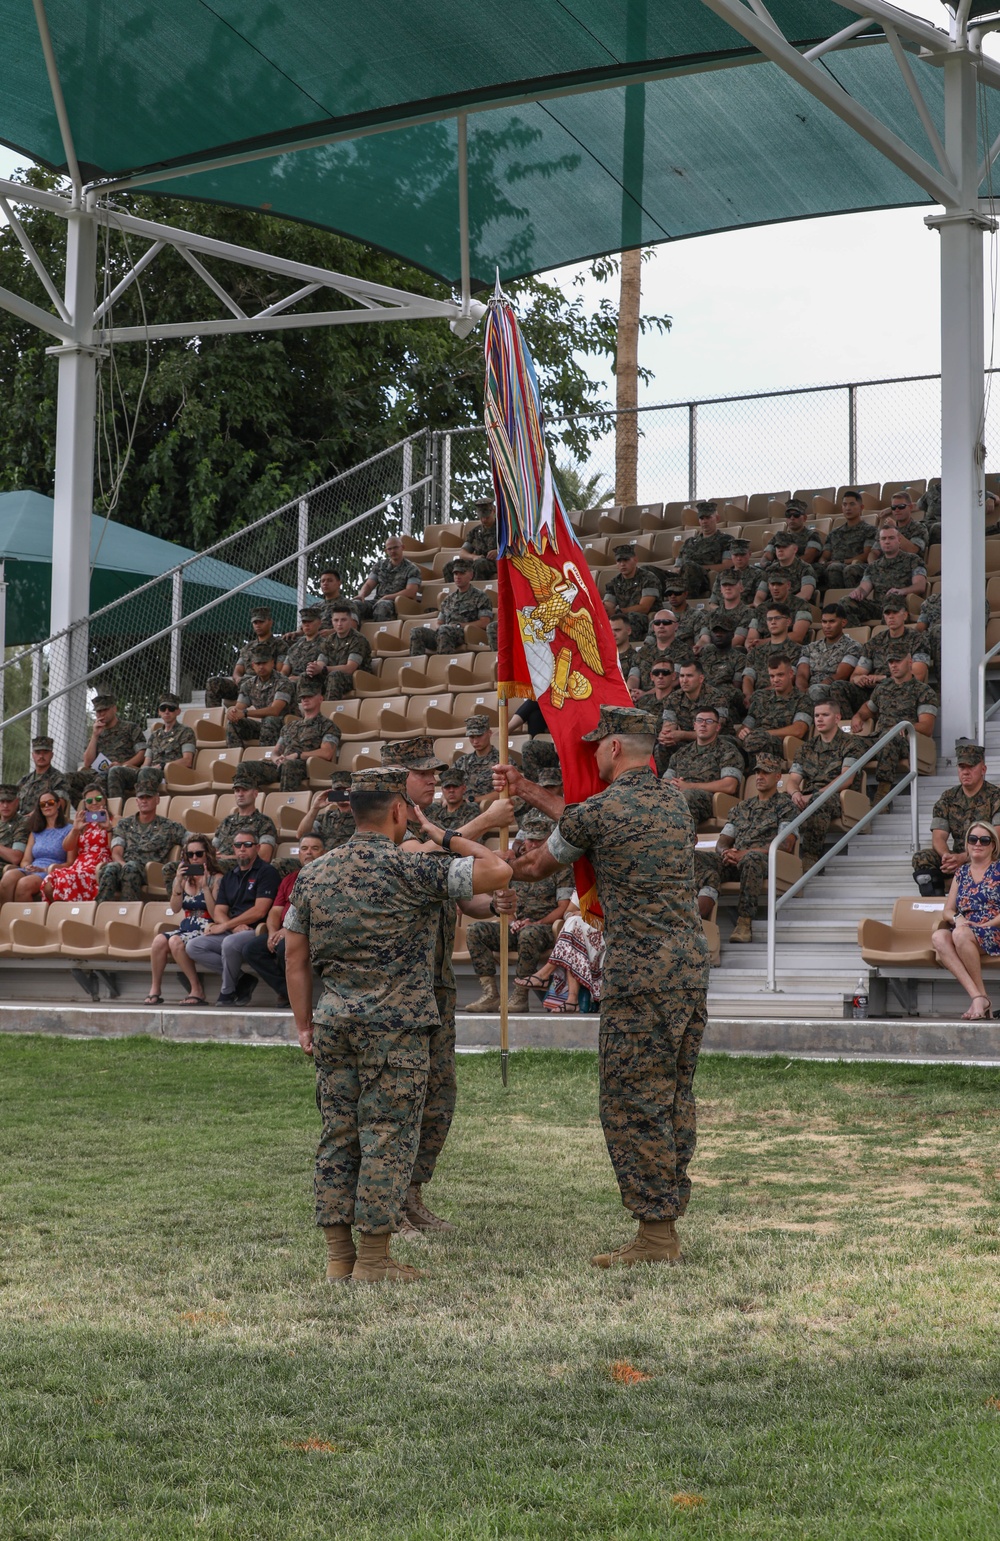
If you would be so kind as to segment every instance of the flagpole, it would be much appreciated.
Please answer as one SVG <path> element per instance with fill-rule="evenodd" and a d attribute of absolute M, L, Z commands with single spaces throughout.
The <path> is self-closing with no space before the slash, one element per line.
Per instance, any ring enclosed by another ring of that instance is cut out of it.
<path fill-rule="evenodd" d="M 506 1089 L 508 1082 L 509 1034 L 509 996 L 508 973 L 509 945 L 509 914 L 503 911 L 500 916 L 500 981 L 499 985 L 500 1003 L 500 1053 L 502 1084 Z M 499 748 L 499 765 L 506 766 L 509 762 L 508 739 L 508 703 L 505 695 L 501 695 L 498 703 L 500 743 Z M 509 846 L 509 829 L 505 824 L 500 831 L 500 852 L 506 856 Z M 510 796 L 505 786 L 502 796 Z"/>

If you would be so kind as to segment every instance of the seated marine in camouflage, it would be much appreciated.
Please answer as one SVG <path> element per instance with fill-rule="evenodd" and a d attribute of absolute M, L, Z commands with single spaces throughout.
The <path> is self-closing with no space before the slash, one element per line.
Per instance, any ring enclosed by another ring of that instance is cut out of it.
<path fill-rule="evenodd" d="M 660 602 L 662 585 L 660 574 L 652 566 L 642 566 L 637 562 L 635 544 L 625 543 L 614 547 L 614 558 L 618 568 L 617 574 L 606 583 L 603 600 L 608 616 L 623 616 L 629 624 L 633 640 L 642 641 L 647 633 L 649 615 Z"/>
<path fill-rule="evenodd" d="M 83 768 L 66 776 L 72 800 L 78 802 L 86 785 L 97 785 L 109 797 L 125 797 L 130 795 L 138 767 L 142 764 L 146 748 L 146 734 L 141 724 L 122 719 L 118 716 L 116 698 L 111 693 L 98 693 L 93 700 L 95 724 L 83 756 Z"/>
<path fill-rule="evenodd" d="M 885 629 L 870 636 L 867 642 L 858 646 L 858 662 L 851 676 L 852 684 L 861 692 L 857 707 L 869 697 L 873 689 L 889 677 L 889 655 L 897 642 L 905 640 L 910 644 L 914 678 L 923 682 L 928 681 L 934 662 L 934 655 L 932 643 L 910 624 L 911 618 L 905 600 L 899 597 L 889 597 L 883 607 L 883 618 Z"/>
<path fill-rule="evenodd" d="M 529 990 L 533 986 L 537 969 L 546 961 L 555 941 L 553 924 L 564 917 L 574 891 L 572 868 L 564 867 L 538 882 L 514 881 L 510 886 L 517 899 L 514 917 L 509 923 L 510 940 L 516 947 L 515 987 L 510 996 L 510 1011 L 523 1013 L 529 1009 Z M 499 1005 L 497 986 L 497 963 L 500 953 L 501 926 L 499 920 L 471 922 L 467 934 L 470 958 L 483 990 L 482 995 L 462 1009 L 466 1011 L 495 1011 Z M 547 841 L 555 826 L 553 821 L 537 810 L 527 809 L 515 839 L 527 854 Z M 547 989 L 547 981 L 539 980 L 536 988 Z"/>
<path fill-rule="evenodd" d="M 232 747 L 259 743 L 264 746 L 274 746 L 280 735 L 284 716 L 292 710 L 294 687 L 276 667 L 273 655 L 265 646 L 251 650 L 249 657 L 251 674 L 243 679 L 236 702 L 226 712 L 226 743 Z"/>
<path fill-rule="evenodd" d="M 17 787 L 8 783 L 0 785 L 0 880 L 10 868 L 19 868 L 27 843 L 27 819 L 20 811 Z"/>
<path fill-rule="evenodd" d="M 249 830 L 259 844 L 259 859 L 263 862 L 275 865 L 283 876 L 298 867 L 298 861 L 278 863 L 273 860 L 279 842 L 277 829 L 272 819 L 256 808 L 258 790 L 251 777 L 249 763 L 237 766 L 232 785 L 235 809 L 221 821 L 212 837 L 212 843 L 221 869 L 226 872 L 237 864 L 233 843 L 238 831 Z"/>
<path fill-rule="evenodd" d="M 921 554 L 904 552 L 900 548 L 898 532 L 894 525 L 885 523 L 879 531 L 878 544 L 872 553 L 861 582 L 845 596 L 842 602 L 847 613 L 849 624 L 862 624 L 879 620 L 886 600 L 893 597 L 906 599 L 910 594 L 924 595 L 927 587 L 926 568 Z"/>
<path fill-rule="evenodd" d="M 478 816 L 481 810 L 478 803 L 468 797 L 465 772 L 457 766 L 449 766 L 440 772 L 438 780 L 442 795 L 440 804 L 436 802 L 428 815 L 439 826 L 445 829 L 458 829 Z"/>
<path fill-rule="evenodd" d="M 327 568 L 320 574 L 319 583 L 322 600 L 320 607 L 321 613 L 321 630 L 325 633 L 330 630 L 332 609 L 335 604 L 347 603 L 356 625 L 359 620 L 354 602 L 343 592 L 340 572 L 335 568 Z"/>
<path fill-rule="evenodd" d="M 282 792 L 296 792 L 306 785 L 310 773 L 309 759 L 325 761 L 332 765 L 338 754 L 342 733 L 338 723 L 322 714 L 323 686 L 322 681 L 305 676 L 298 681 L 297 696 L 301 716 L 285 718 L 271 758 L 242 762 L 240 769 L 246 772 L 254 786 L 261 788 L 278 783 Z"/>
<path fill-rule="evenodd" d="M 710 686 L 706 680 L 704 668 L 699 659 L 688 659 L 681 664 L 677 677 L 678 683 L 663 708 L 659 742 L 670 746 L 694 740 L 694 719 L 701 707 L 711 705 L 716 707 L 723 722 L 728 722 L 731 705 L 728 688 Z"/>
<path fill-rule="evenodd" d="M 158 707 L 159 719 L 152 727 L 146 748 L 143 769 L 159 769 L 162 784 L 166 764 L 179 763 L 187 769 L 193 768 L 197 747 L 195 730 L 179 721 L 180 702 L 177 696 L 169 692 L 161 692 Z"/>
<path fill-rule="evenodd" d="M 959 739 L 955 745 L 958 785 L 947 789 L 934 804 L 931 821 L 932 847 L 917 851 L 912 860 L 914 878 L 922 896 L 944 896 L 954 875 L 968 860 L 965 844 L 968 828 L 979 821 L 1000 830 L 1000 787 L 986 779 L 986 748 L 969 740 Z"/>
<path fill-rule="evenodd" d="M 826 537 L 822 553 L 814 564 L 822 590 L 855 587 L 864 576 L 870 551 L 877 538 L 877 531 L 873 525 L 863 520 L 863 503 L 860 491 L 851 489 L 844 492 L 841 504 L 845 522 L 830 531 Z"/>
<path fill-rule="evenodd" d="M 762 624 L 761 641 L 751 643 L 746 650 L 746 658 L 741 677 L 743 692 L 748 702 L 754 690 L 765 682 L 769 661 L 776 656 L 798 657 L 809 630 L 805 628 L 797 635 L 798 628 L 793 628 L 791 608 L 783 600 L 773 599 L 759 609 L 757 624 Z M 756 626 L 750 636 L 756 636 Z"/>
<path fill-rule="evenodd" d="M 812 566 L 822 553 L 824 541 L 814 525 L 808 524 L 808 511 L 806 503 L 800 499 L 793 498 L 785 501 L 785 528 L 782 534 L 794 542 L 797 556 L 808 566 Z M 761 566 L 770 566 L 777 560 L 776 537 L 772 537 L 761 553 Z"/>
<path fill-rule="evenodd" d="M 473 564 L 471 559 L 459 556 L 452 563 L 454 590 L 442 596 L 438 606 L 438 626 L 425 625 L 413 628 L 410 633 L 410 656 L 421 656 L 431 653 L 447 654 L 464 650 L 466 646 L 466 627 L 473 624 L 486 625 L 493 619 L 492 601 L 489 595 L 472 584 Z"/>
<path fill-rule="evenodd" d="M 331 787 L 316 792 L 310 805 L 300 824 L 296 833 L 298 840 L 310 833 L 318 835 L 323 842 L 325 851 L 329 851 L 343 844 L 354 834 L 356 826 L 349 804 L 349 792 L 352 773 L 348 770 L 333 770 L 331 774 Z"/>
<path fill-rule="evenodd" d="M 810 803 L 864 752 L 863 744 L 841 730 L 841 711 L 837 701 L 831 699 L 816 702 L 814 709 L 815 735 L 800 747 L 784 780 L 784 787 L 799 812 L 804 811 Z M 821 805 L 799 829 L 803 869 L 811 867 L 821 854 L 830 825 L 840 814 L 840 799 L 832 797 Z M 850 784 L 850 790 L 862 791 L 863 771 Z"/>
<path fill-rule="evenodd" d="M 415 600 L 418 596 L 422 579 L 419 569 L 406 558 L 401 537 L 391 536 L 384 542 L 385 558 L 374 565 L 354 602 L 361 620 L 388 621 L 397 617 L 395 601 L 397 597 Z"/>
<path fill-rule="evenodd" d="M 678 638 L 679 623 L 674 611 L 664 604 L 656 608 L 653 614 L 649 634 L 637 650 L 638 680 L 634 695 L 650 691 L 652 670 L 659 662 L 668 661 L 675 668 L 680 662 L 692 656 L 692 638 L 682 640 Z"/>
<path fill-rule="evenodd" d="M 498 540 L 495 503 L 493 497 L 485 497 L 475 500 L 474 507 L 478 522 L 471 523 L 464 533 L 462 551 L 473 561 L 473 578 L 478 581 L 492 581 L 497 575 Z M 453 582 L 455 558 L 444 566 L 443 577 L 446 582 Z"/>
<path fill-rule="evenodd" d="M 632 641 L 632 633 L 628 617 L 616 614 L 611 620 L 611 628 L 616 643 L 619 665 L 623 678 L 627 683 L 631 680 L 634 686 L 638 687 L 639 675 L 638 652 Z"/>
<path fill-rule="evenodd" d="M 668 762 L 662 772 L 662 779 L 682 793 L 696 826 L 712 817 L 714 793 L 722 791 L 738 798 L 745 767 L 744 754 L 733 739 L 721 736 L 721 720 L 716 706 L 704 706 L 697 711 L 693 722 L 694 740 L 676 745 L 670 750 Z"/>
<path fill-rule="evenodd" d="M 744 722 L 736 732 L 737 740 L 744 745 L 753 731 L 762 730 L 780 742 L 785 737 L 804 739 L 811 729 L 813 721 L 813 706 L 809 698 L 796 689 L 793 663 L 786 654 L 776 653 L 768 660 L 768 687 L 755 690 L 749 701 Z"/>
<path fill-rule="evenodd" d="M 812 612 L 809 604 L 792 597 L 790 579 L 784 570 L 776 566 L 769 571 L 767 586 L 768 598 L 754 610 L 754 618 L 746 637 L 745 644 L 748 660 L 757 646 L 774 634 L 767 624 L 767 613 L 774 608 L 787 612 L 789 619 L 788 635 L 794 644 L 804 644 L 808 639 L 812 624 Z"/>
<path fill-rule="evenodd" d="M 354 676 L 359 669 L 371 670 L 372 650 L 370 642 L 357 627 L 353 610 L 346 601 L 335 601 L 330 608 L 330 632 L 324 639 L 327 663 L 326 686 L 326 700 L 343 700 L 354 692 Z"/>
<path fill-rule="evenodd" d="M 327 638 L 321 635 L 323 609 L 317 605 L 306 605 L 299 610 L 300 634 L 292 638 L 284 637 L 285 651 L 278 669 L 293 683 L 297 683 L 304 675 L 317 681 L 324 689 L 328 662 L 327 649 Z"/>
<path fill-rule="evenodd" d="M 252 609 L 250 619 L 253 636 L 241 648 L 231 674 L 214 676 L 206 682 L 205 695 L 206 707 L 216 708 L 226 702 L 236 701 L 240 687 L 250 666 L 250 653 L 256 649 L 267 649 L 277 666 L 283 655 L 283 643 L 273 632 L 273 619 L 270 607 L 261 605 Z"/>
<path fill-rule="evenodd" d="M 31 739 L 30 751 L 33 768 L 16 782 L 21 814 L 27 818 L 33 813 L 42 794 L 46 792 L 70 799 L 70 787 L 67 775 L 52 765 L 54 749 L 53 739 L 47 735 L 39 735 Z"/>
<path fill-rule="evenodd" d="M 110 860 L 97 868 L 97 901 L 102 902 L 136 902 L 142 899 L 147 877 L 147 866 L 152 862 L 163 864 L 165 885 L 169 895 L 178 862 L 171 860 L 174 849 L 183 846 L 187 833 L 183 825 L 158 813 L 160 774 L 157 768 L 151 767 L 138 771 L 135 789 L 137 812 L 117 820 L 112 836 Z"/>
<path fill-rule="evenodd" d="M 694 860 L 699 909 L 704 919 L 710 916 L 722 883 L 738 878 L 740 887 L 737 909 L 737 923 L 730 937 L 731 942 L 748 943 L 752 941 L 752 921 L 767 888 L 768 848 L 775 836 L 798 815 L 790 796 L 777 790 L 777 784 L 784 771 L 784 761 L 779 755 L 758 752 L 755 775 L 756 797 L 747 799 L 733 808 L 714 851 L 695 850 Z M 789 836 L 780 848 L 791 851 L 794 846 L 794 836 Z"/>
<path fill-rule="evenodd" d="M 683 541 L 679 555 L 680 572 L 690 594 L 696 597 L 709 596 L 712 576 L 719 571 L 729 556 L 732 536 L 719 528 L 717 504 L 713 501 L 697 502 L 698 531 Z"/>
<path fill-rule="evenodd" d="M 743 602 L 751 606 L 761 583 L 766 581 L 767 575 L 761 566 L 751 562 L 751 544 L 748 539 L 741 537 L 733 537 L 730 542 L 729 548 L 723 567 L 714 580 L 710 597 L 712 602 L 717 603 L 721 602 L 721 585 L 723 577 L 728 573 L 735 573 L 740 579 Z"/>
<path fill-rule="evenodd" d="M 796 688 L 807 695 L 814 705 L 821 701 L 835 701 L 841 712 L 849 716 L 860 706 L 865 694 L 852 680 L 863 653 L 863 646 L 845 630 L 846 612 L 838 602 L 824 605 L 821 616 L 821 636 L 804 645 L 798 659 L 795 677 Z"/>
<path fill-rule="evenodd" d="M 481 799 L 493 791 L 492 770 L 499 762 L 499 753 L 492 741 L 492 732 L 489 720 L 484 714 L 474 714 L 466 719 L 465 728 L 471 747 L 470 751 L 454 758 L 454 767 L 461 770 L 466 778 L 467 792 L 470 799 Z"/>
<path fill-rule="evenodd" d="M 852 720 L 852 732 L 861 733 L 869 722 L 874 722 L 875 737 L 880 737 L 891 727 L 909 721 L 925 736 L 932 737 L 939 710 L 939 696 L 932 687 L 914 677 L 912 667 L 912 644 L 908 637 L 890 642 L 887 653 L 890 677 L 876 686 L 869 701 L 863 704 Z M 887 744 L 873 762 L 878 781 L 877 799 L 881 800 L 902 776 L 900 765 L 908 759 L 908 737 L 901 735 Z"/>
<path fill-rule="evenodd" d="M 817 589 L 817 578 L 814 568 L 799 557 L 793 535 L 787 531 L 781 531 L 774 536 L 775 561 L 765 569 L 766 580 L 759 585 L 755 599 L 757 604 L 764 603 L 768 597 L 770 584 L 775 577 L 784 576 L 789 584 L 789 591 L 793 603 L 798 606 L 808 606 L 815 596 Z"/>

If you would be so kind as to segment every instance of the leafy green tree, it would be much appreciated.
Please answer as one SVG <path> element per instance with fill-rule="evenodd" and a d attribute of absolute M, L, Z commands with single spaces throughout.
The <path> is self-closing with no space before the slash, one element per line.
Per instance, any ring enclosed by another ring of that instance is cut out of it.
<path fill-rule="evenodd" d="M 577 464 L 553 462 L 553 477 L 566 510 L 584 510 L 606 506 L 614 501 L 614 487 L 606 485 L 607 479 L 602 473 L 598 472 L 587 475 L 586 468 Z"/>

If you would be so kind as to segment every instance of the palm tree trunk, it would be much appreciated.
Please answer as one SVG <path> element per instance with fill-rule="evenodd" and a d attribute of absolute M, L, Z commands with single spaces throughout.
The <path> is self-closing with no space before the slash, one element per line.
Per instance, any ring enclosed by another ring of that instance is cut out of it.
<path fill-rule="evenodd" d="M 621 253 L 619 314 L 617 332 L 616 383 L 617 393 L 615 502 L 620 505 L 635 505 L 637 500 L 638 422 L 636 409 L 638 400 L 638 347 L 641 292 L 641 248 L 635 248 Z"/>

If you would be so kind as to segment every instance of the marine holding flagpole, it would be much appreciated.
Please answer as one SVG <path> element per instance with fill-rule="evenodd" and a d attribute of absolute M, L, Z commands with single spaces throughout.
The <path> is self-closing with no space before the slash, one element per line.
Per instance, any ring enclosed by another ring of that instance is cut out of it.
<path fill-rule="evenodd" d="M 633 706 L 618 664 L 615 640 L 578 541 L 558 502 L 544 441 L 537 379 L 512 308 L 497 288 L 486 319 L 486 420 L 498 513 L 498 689 L 501 697 L 535 698 L 542 707 L 559 754 L 566 800 L 534 784 L 509 765 L 494 768 L 495 788 L 541 809 L 559 822 L 548 841 L 514 863 L 514 878 L 534 882 L 572 862 L 583 915 L 602 913 L 607 946 L 599 1041 L 600 1112 L 605 1138 L 625 1207 L 638 1221 L 637 1235 L 625 1245 L 593 1256 L 596 1267 L 679 1262 L 682 1255 L 675 1222 L 687 1209 L 691 1188 L 688 1170 L 696 1140 L 694 1076 L 706 1019 L 708 952 L 696 904 L 693 865 L 695 830 L 684 797 L 658 780 L 650 765 L 656 728 L 651 717 Z"/>

